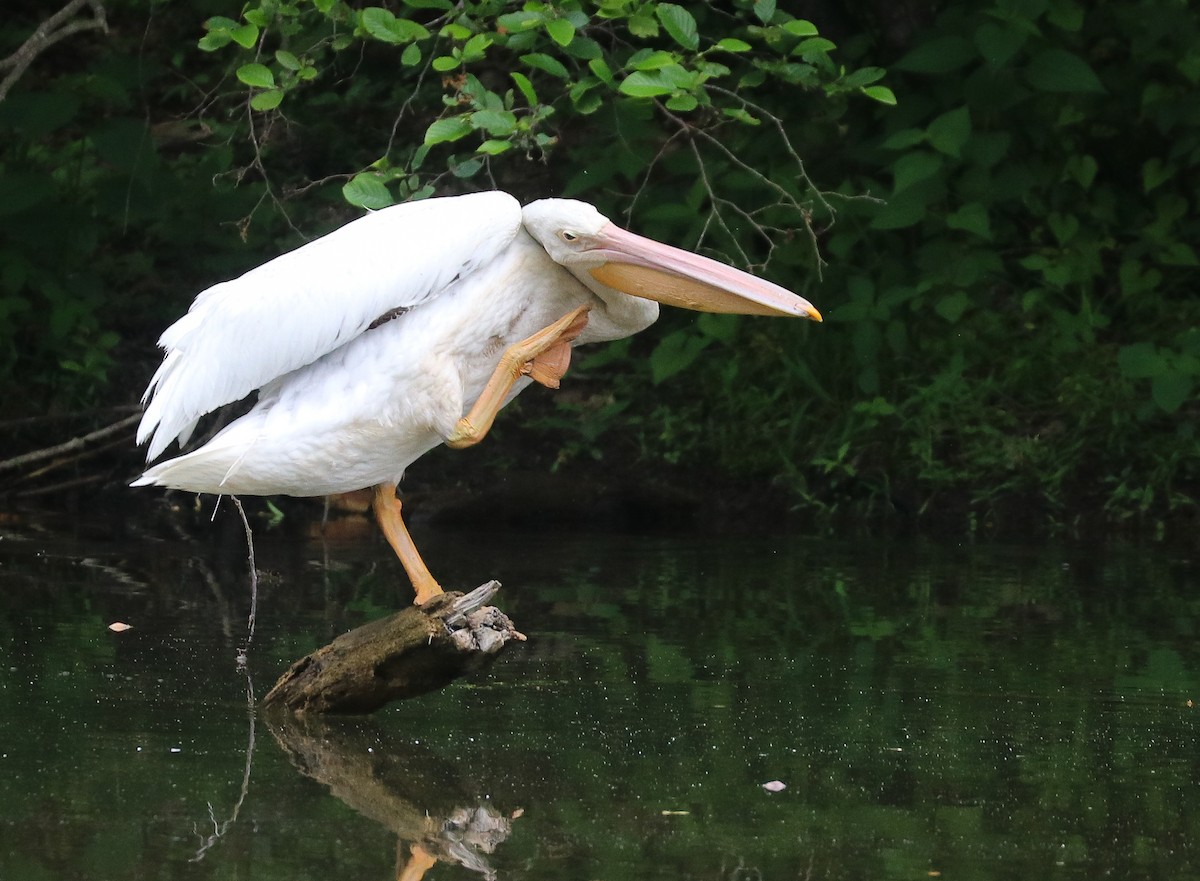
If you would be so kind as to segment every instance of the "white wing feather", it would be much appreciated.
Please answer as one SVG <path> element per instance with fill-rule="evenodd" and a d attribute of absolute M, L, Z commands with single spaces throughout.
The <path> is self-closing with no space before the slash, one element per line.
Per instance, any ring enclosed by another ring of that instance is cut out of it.
<path fill-rule="evenodd" d="M 433 298 L 454 281 L 498 256 L 511 242 L 522 224 L 519 202 L 503 192 L 490 192 L 397 205 L 375 212 L 229 281 L 215 285 L 198 295 L 187 314 L 166 330 L 158 342 L 166 354 L 142 398 L 148 404 L 138 430 L 138 443 L 151 439 L 147 460 L 155 459 L 173 439 L 187 440 L 201 416 L 315 360 L 361 334 L 377 319 L 392 310 L 416 306 Z"/>

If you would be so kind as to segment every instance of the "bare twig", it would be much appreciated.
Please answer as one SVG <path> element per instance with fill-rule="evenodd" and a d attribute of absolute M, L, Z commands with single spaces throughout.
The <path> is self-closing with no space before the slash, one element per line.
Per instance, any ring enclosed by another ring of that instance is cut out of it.
<path fill-rule="evenodd" d="M 726 145 L 710 128 L 694 124 L 672 112 L 661 102 L 656 102 L 657 109 L 682 132 L 686 133 L 698 167 L 701 182 L 709 196 L 710 208 L 701 239 L 714 222 L 730 238 L 743 261 L 749 265 L 749 258 L 725 220 L 724 213 L 731 212 L 741 216 L 750 226 L 754 234 L 765 242 L 767 251 L 763 264 L 769 261 L 776 247 L 778 236 L 791 236 L 791 231 L 761 223 L 758 217 L 768 210 L 779 208 L 792 213 L 806 231 L 819 277 L 825 262 L 820 252 L 817 231 L 813 226 L 811 206 L 774 180 L 751 166 Z M 720 196 L 708 172 L 698 145 L 698 140 L 774 194 L 775 203 L 750 210 L 733 201 Z M 795 165 L 797 179 L 816 202 L 833 218 L 837 213 L 823 193 L 810 178 L 780 119 L 765 109 L 732 92 L 710 87 L 732 98 L 771 121 L 788 156 Z"/>
<path fill-rule="evenodd" d="M 101 474 L 91 474 L 63 481 L 59 483 L 22 491 L 15 493 L 16 498 L 27 499 L 43 496 L 50 496 L 66 490 L 99 483 L 106 478 Z"/>
<path fill-rule="evenodd" d="M 212 803 L 208 805 L 210 821 L 213 827 L 212 834 L 202 837 L 201 844 L 189 862 L 201 862 L 208 852 L 226 833 L 232 824 L 236 822 L 248 794 L 251 778 L 255 745 L 257 712 L 253 686 L 249 671 L 245 670 L 247 701 L 248 727 L 248 740 L 245 750 L 244 771 L 238 798 L 233 807 L 230 816 L 222 822 L 217 822 Z"/>
<path fill-rule="evenodd" d="M 26 453 L 0 462 L 0 472 L 20 468 L 29 464 L 80 450 L 87 445 L 95 441 L 112 435 L 131 427 L 141 419 L 140 414 L 134 414 L 105 427 L 54 446 Z"/>
<path fill-rule="evenodd" d="M 247 541 L 248 563 L 250 574 L 251 596 L 251 602 L 247 625 L 247 634 L 245 646 L 239 651 L 238 658 L 239 668 L 245 668 L 247 653 L 252 642 L 255 628 L 258 593 L 258 582 L 254 551 L 252 532 L 242 504 L 237 496 L 230 496 L 237 509 L 243 524 Z"/>
<path fill-rule="evenodd" d="M 4 100 L 12 87 L 40 54 L 56 43 L 72 35 L 86 30 L 97 29 L 108 33 L 105 9 L 99 0 L 71 0 L 64 7 L 41 23 L 19 48 L 0 62 L 0 69 L 9 71 L 0 82 L 0 101 Z M 85 7 L 89 7 L 93 17 L 70 20 Z"/>
<path fill-rule="evenodd" d="M 72 420 L 78 421 L 92 418 L 99 415 L 128 414 L 141 411 L 141 406 L 130 404 L 47 414 L 35 416 L 20 417 L 6 420 L 0 420 L 0 431 L 6 431 L 29 426 L 37 426 Z"/>

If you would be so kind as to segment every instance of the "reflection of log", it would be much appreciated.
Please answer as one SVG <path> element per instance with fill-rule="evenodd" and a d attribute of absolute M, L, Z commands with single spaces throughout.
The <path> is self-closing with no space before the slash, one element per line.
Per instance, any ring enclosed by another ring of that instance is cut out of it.
<path fill-rule="evenodd" d="M 509 836 L 513 817 L 500 814 L 489 798 L 482 796 L 456 765 L 445 761 L 423 747 L 400 741 L 389 741 L 386 734 L 357 722 L 306 717 L 301 719 L 282 713 L 272 713 L 265 717 L 270 730 L 297 770 L 328 787 L 331 793 L 354 810 L 395 833 L 400 840 L 400 862 L 404 864 L 398 876 L 405 881 L 421 878 L 438 860 L 460 865 L 490 878 L 496 877 L 486 857 Z"/>
<path fill-rule="evenodd" d="M 297 712 L 319 713 L 323 712 L 368 713 L 391 701 L 415 696 L 444 687 L 454 679 L 480 668 L 495 658 L 510 639 L 526 639 L 498 609 L 483 605 L 494 596 L 500 585 L 492 581 L 467 594 L 447 593 L 385 619 L 376 620 L 340 636 L 329 644 L 291 665 L 264 699 L 266 703 L 280 705 Z"/>

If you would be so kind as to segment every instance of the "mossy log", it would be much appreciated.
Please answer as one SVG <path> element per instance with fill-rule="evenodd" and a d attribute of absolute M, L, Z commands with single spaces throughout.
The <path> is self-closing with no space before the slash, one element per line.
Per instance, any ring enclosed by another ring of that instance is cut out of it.
<path fill-rule="evenodd" d="M 369 713 L 391 701 L 413 697 L 439 689 L 461 676 L 479 669 L 492 661 L 510 640 L 525 640 L 501 611 L 485 604 L 495 596 L 500 584 L 494 580 L 466 594 L 451 592 L 439 595 L 421 606 L 413 606 L 387 618 L 376 620 L 348 632 L 291 665 L 263 700 L 265 704 L 285 707 L 297 713 Z"/>

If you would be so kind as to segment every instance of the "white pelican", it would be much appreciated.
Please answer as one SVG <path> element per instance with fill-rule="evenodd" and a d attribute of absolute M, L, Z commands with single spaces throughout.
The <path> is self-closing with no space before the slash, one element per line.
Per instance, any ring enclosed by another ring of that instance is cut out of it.
<path fill-rule="evenodd" d="M 203 293 L 159 341 L 166 355 L 146 390 L 138 443 L 149 441 L 148 462 L 175 440 L 186 443 L 201 416 L 258 390 L 257 404 L 200 448 L 150 467 L 133 485 L 155 485 L 216 494 L 317 496 L 374 487 L 374 513 L 422 602 L 441 592 L 403 524 L 396 488 L 408 465 L 439 444 L 462 448 L 481 441 L 501 408 L 532 381 L 555 389 L 568 366 L 571 346 L 631 336 L 656 321 L 660 302 L 701 311 L 821 318 L 809 302 L 776 285 L 712 260 L 623 231 L 582 201 L 546 199 L 525 206 L 499 191 L 401 204 L 380 210 Z"/>

